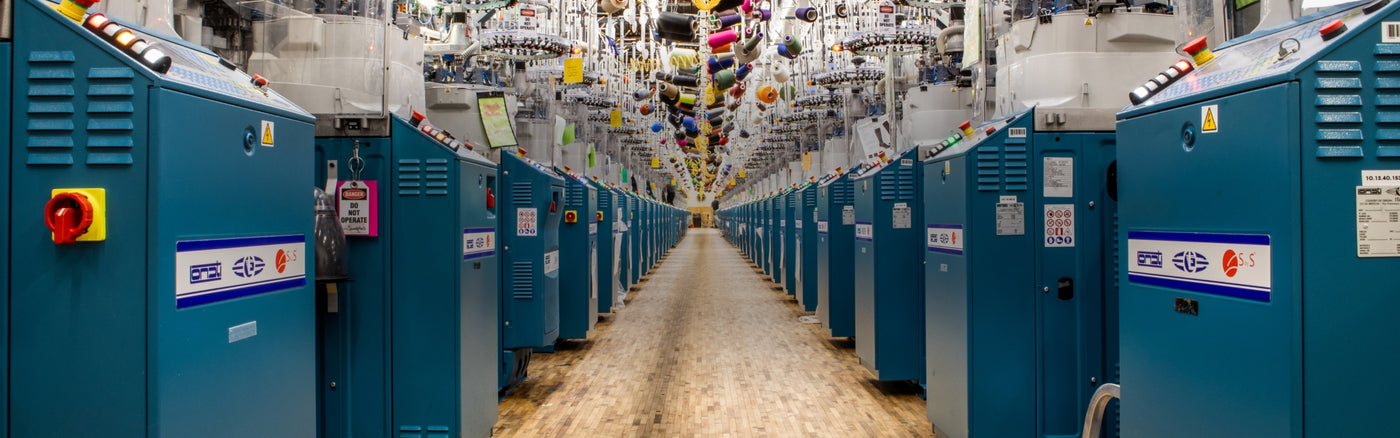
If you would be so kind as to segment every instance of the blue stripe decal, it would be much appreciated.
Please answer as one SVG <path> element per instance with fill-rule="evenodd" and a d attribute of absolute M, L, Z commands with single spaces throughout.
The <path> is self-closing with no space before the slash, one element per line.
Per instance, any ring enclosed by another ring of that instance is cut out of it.
<path fill-rule="evenodd" d="M 176 252 L 219 249 L 254 246 L 296 243 L 305 243 L 305 236 L 300 234 L 291 235 L 265 236 L 256 237 L 221 239 L 186 241 L 177 242 Z"/>
<path fill-rule="evenodd" d="M 1266 245 L 1270 245 L 1270 236 L 1258 234 L 1225 234 L 1203 233 L 1163 232 L 1140 231 L 1129 231 L 1129 239 L 1153 240 L 1183 242 L 1189 242 Z"/>
<path fill-rule="evenodd" d="M 468 260 L 476 258 L 487 257 L 495 255 L 496 253 L 493 249 L 492 251 L 476 253 L 468 254 L 464 254 L 463 260 Z"/>
<path fill-rule="evenodd" d="M 1153 277 L 1136 274 L 1129 274 L 1129 281 L 1135 283 L 1204 293 L 1237 298 L 1261 302 L 1270 302 L 1270 293 L 1236 287 L 1230 287 L 1213 284 L 1201 283 Z"/>
<path fill-rule="evenodd" d="M 495 232 L 496 230 L 495 228 L 487 227 L 485 228 L 464 228 L 464 233 L 487 232 Z"/>
<path fill-rule="evenodd" d="M 950 249 L 930 247 L 926 249 L 931 252 L 936 252 L 955 255 L 962 255 L 965 253 L 962 251 L 954 250 Z"/>
<path fill-rule="evenodd" d="M 306 283 L 306 277 L 298 277 L 289 279 L 279 280 L 268 283 L 246 285 L 221 291 L 177 298 L 177 309 L 239 298 L 273 291 L 303 287 Z"/>

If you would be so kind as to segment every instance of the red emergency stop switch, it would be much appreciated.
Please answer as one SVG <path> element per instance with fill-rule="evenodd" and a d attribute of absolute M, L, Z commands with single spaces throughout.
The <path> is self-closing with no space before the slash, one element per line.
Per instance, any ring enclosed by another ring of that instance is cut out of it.
<path fill-rule="evenodd" d="M 105 240 L 105 189 L 54 189 L 45 207 L 45 224 L 51 230 L 53 243 L 62 245 L 73 244 L 79 241 L 98 241 Z"/>
<path fill-rule="evenodd" d="M 573 210 L 569 210 L 564 213 L 564 219 L 566 223 L 577 223 L 577 212 Z"/>
<path fill-rule="evenodd" d="M 486 206 L 488 209 L 495 208 L 496 199 L 492 190 L 489 186 L 486 190 Z"/>

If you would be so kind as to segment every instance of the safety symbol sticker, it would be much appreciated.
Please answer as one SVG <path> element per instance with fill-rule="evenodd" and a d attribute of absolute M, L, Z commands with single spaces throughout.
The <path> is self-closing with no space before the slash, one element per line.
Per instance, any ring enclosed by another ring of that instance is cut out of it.
<path fill-rule="evenodd" d="M 517 236 L 527 236 L 532 237 L 538 235 L 537 223 L 537 208 L 519 208 L 517 211 Z"/>
<path fill-rule="evenodd" d="M 266 120 L 262 120 L 261 123 L 261 146 L 268 147 L 274 147 L 274 141 L 275 137 L 274 130 L 274 122 Z"/>
<path fill-rule="evenodd" d="M 1201 120 L 1201 127 L 1200 131 L 1203 133 L 1214 133 L 1218 131 L 1219 115 L 1218 105 L 1207 105 L 1202 107 Z"/>
<path fill-rule="evenodd" d="M 1044 208 L 1044 247 L 1075 247 L 1074 208 L 1074 204 L 1046 204 Z"/>

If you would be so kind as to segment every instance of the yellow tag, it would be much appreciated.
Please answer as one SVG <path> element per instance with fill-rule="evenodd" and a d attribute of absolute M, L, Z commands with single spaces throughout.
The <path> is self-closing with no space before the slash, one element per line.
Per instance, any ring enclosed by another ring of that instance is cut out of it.
<path fill-rule="evenodd" d="M 742 178 L 746 177 L 746 171 L 745 169 L 741 169 L 739 172 L 739 177 Z"/>
<path fill-rule="evenodd" d="M 651 161 L 651 167 L 654 168 L 660 168 L 660 159 L 658 158 L 652 158 Z"/>
<path fill-rule="evenodd" d="M 622 124 L 622 118 L 620 110 L 612 110 L 610 113 L 610 127 L 620 127 Z"/>
<path fill-rule="evenodd" d="M 567 84 L 580 83 L 583 81 L 583 73 L 582 58 L 568 58 L 563 61 L 564 69 L 563 82 Z"/>
<path fill-rule="evenodd" d="M 802 168 L 804 171 L 811 170 L 812 161 L 810 152 L 804 152 L 802 156 Z"/>

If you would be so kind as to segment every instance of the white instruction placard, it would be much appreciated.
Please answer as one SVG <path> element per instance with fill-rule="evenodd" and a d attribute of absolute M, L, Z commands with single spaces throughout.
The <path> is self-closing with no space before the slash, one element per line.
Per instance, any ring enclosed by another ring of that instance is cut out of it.
<path fill-rule="evenodd" d="M 1400 187 L 1393 186 L 1388 187 L 1361 186 L 1356 188 L 1357 248 L 1357 256 L 1363 258 L 1386 257 L 1400 257 Z"/>
<path fill-rule="evenodd" d="M 1044 157 L 1043 174 L 1043 191 L 1045 197 L 1073 197 L 1074 174 L 1073 169 L 1075 160 L 1071 157 Z"/>
<path fill-rule="evenodd" d="M 842 225 L 851 225 L 855 224 L 855 215 L 854 206 L 848 205 L 843 207 L 842 214 Z"/>
<path fill-rule="evenodd" d="M 517 211 L 517 236 L 538 236 L 538 231 L 537 225 L 538 223 L 537 208 L 519 208 Z"/>
<path fill-rule="evenodd" d="M 1006 203 L 1004 202 L 996 204 L 996 219 L 997 235 L 1025 235 L 1025 220 L 1024 203 L 1016 202 Z"/>
<path fill-rule="evenodd" d="M 905 203 L 895 203 L 892 209 L 892 221 L 894 229 L 905 229 L 912 228 L 912 209 Z"/>
<path fill-rule="evenodd" d="M 1074 204 L 1046 204 L 1044 208 L 1044 225 L 1045 247 L 1075 247 Z"/>
<path fill-rule="evenodd" d="M 544 270 L 544 274 L 550 274 L 556 272 L 559 268 L 559 261 L 558 250 L 554 250 L 545 253 L 543 261 Z"/>

